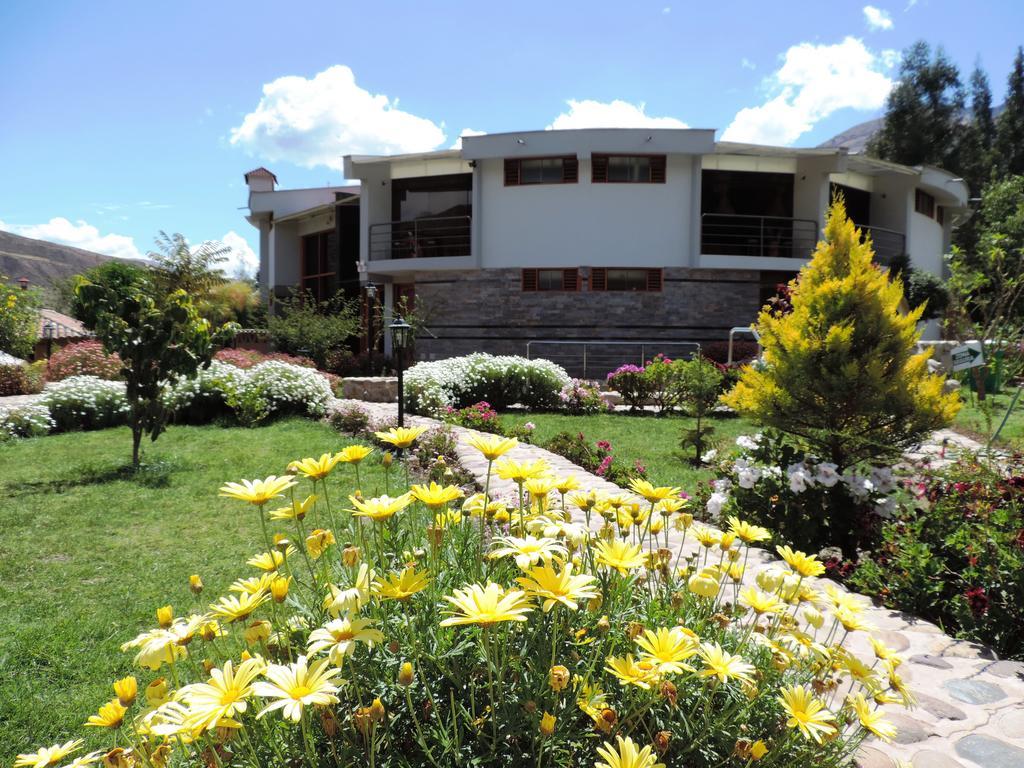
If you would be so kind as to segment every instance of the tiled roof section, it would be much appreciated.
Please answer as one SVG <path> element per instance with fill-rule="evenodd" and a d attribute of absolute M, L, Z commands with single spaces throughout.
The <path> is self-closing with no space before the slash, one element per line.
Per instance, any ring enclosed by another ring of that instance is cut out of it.
<path fill-rule="evenodd" d="M 254 176 L 259 177 L 270 177 L 276 185 L 278 182 L 276 175 L 264 167 L 261 166 L 244 174 L 244 179 L 247 184 L 249 181 L 250 177 Z"/>
<path fill-rule="evenodd" d="M 54 328 L 52 339 L 70 339 L 89 338 L 94 335 L 85 328 L 81 322 L 70 316 L 51 309 L 41 309 L 39 315 L 39 339 L 45 338 L 44 329 L 49 322 Z"/>

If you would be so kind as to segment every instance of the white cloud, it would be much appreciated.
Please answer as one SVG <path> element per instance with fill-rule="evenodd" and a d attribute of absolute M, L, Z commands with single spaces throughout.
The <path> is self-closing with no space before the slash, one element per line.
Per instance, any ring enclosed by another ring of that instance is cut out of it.
<path fill-rule="evenodd" d="M 263 85 L 263 95 L 255 109 L 244 117 L 240 125 L 232 129 L 230 142 L 270 161 L 284 160 L 308 168 L 321 166 L 341 171 L 343 154 L 392 154 L 432 150 L 443 143 L 446 137 L 443 128 L 430 120 L 398 109 L 398 100 L 370 92 L 356 85 L 354 72 L 347 66 L 335 65 L 308 79 L 300 76 L 285 76 Z"/>
<path fill-rule="evenodd" d="M 742 56 L 741 61 L 741 67 L 745 69 L 754 70 L 756 69 L 756 64 L 747 58 Z"/>
<path fill-rule="evenodd" d="M 486 132 L 467 128 L 462 130 L 456 140 L 451 147 L 453 149 L 462 149 L 462 137 L 486 135 Z"/>
<path fill-rule="evenodd" d="M 741 109 L 721 136 L 722 140 L 788 146 L 814 127 L 816 123 L 841 109 L 876 110 L 882 107 L 893 85 L 893 81 L 885 72 L 888 56 L 874 54 L 858 39 L 848 36 L 841 43 L 830 45 L 803 43 L 790 47 L 784 55 L 782 66 L 766 81 L 771 97 L 763 105 Z"/>
<path fill-rule="evenodd" d="M 871 5 L 863 6 L 863 12 L 868 28 L 874 31 L 885 30 L 889 30 L 893 28 L 893 22 L 888 12 Z"/>
<path fill-rule="evenodd" d="M 664 15 L 670 14 L 672 9 L 671 6 L 664 6 L 662 10 L 662 14 L 666 14 Z"/>
<path fill-rule="evenodd" d="M 73 222 L 63 217 L 53 217 L 45 224 L 25 225 L 7 224 L 0 220 L 0 229 L 22 236 L 64 244 L 110 256 L 128 259 L 140 259 L 145 257 L 137 248 L 132 237 L 116 234 L 101 234 L 97 228 L 82 220 Z"/>
<path fill-rule="evenodd" d="M 227 260 L 219 265 L 221 270 L 230 277 L 241 277 L 250 278 L 255 276 L 259 268 L 259 257 L 249 244 L 246 239 L 232 229 L 220 238 L 220 242 L 226 247 L 230 249 L 230 253 L 226 254 Z"/>
<path fill-rule="evenodd" d="M 627 128 L 640 127 L 663 128 L 688 128 L 687 124 L 673 117 L 656 117 L 645 114 L 645 103 L 634 104 L 621 100 L 614 100 L 610 102 L 601 102 L 593 100 L 584 100 L 580 101 L 569 99 L 567 103 L 569 107 L 568 111 L 559 114 L 546 129 L 553 130 L 591 128 Z"/>

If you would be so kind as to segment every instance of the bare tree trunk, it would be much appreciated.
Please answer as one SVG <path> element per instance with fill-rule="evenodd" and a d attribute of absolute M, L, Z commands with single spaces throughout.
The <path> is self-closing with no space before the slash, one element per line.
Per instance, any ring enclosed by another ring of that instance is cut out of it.
<path fill-rule="evenodd" d="M 132 432 L 133 445 L 132 450 L 132 462 L 133 468 L 137 469 L 140 464 L 140 448 L 142 436 L 142 430 L 141 425 L 132 425 Z"/>

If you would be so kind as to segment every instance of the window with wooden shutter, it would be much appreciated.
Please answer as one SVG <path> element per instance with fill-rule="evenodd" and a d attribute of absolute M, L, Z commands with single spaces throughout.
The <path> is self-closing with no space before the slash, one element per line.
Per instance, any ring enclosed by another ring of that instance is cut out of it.
<path fill-rule="evenodd" d="M 915 211 L 930 218 L 934 218 L 935 212 L 935 198 L 930 194 L 920 189 L 915 189 Z"/>
<path fill-rule="evenodd" d="M 522 270 L 522 291 L 527 292 L 556 292 L 560 291 L 573 292 L 579 290 L 579 274 L 577 268 L 566 268 L 562 269 L 550 268 L 527 268 Z"/>
<path fill-rule="evenodd" d="M 593 154 L 592 159 L 592 183 L 665 183 L 667 160 L 666 155 L 615 155 Z"/>
<path fill-rule="evenodd" d="M 607 290 L 607 270 L 603 268 L 592 268 L 590 276 L 590 291 L 603 291 Z"/>
<path fill-rule="evenodd" d="M 646 290 L 649 292 L 662 292 L 662 269 L 647 269 L 646 286 Z"/>
<path fill-rule="evenodd" d="M 518 159 L 505 159 L 504 164 L 504 171 L 505 185 L 507 186 L 520 184 L 520 165 Z"/>
<path fill-rule="evenodd" d="M 546 184 L 577 183 L 578 179 L 578 159 L 574 156 L 552 156 L 548 157 L 517 158 L 504 160 L 504 174 L 506 186 L 516 186 Z"/>

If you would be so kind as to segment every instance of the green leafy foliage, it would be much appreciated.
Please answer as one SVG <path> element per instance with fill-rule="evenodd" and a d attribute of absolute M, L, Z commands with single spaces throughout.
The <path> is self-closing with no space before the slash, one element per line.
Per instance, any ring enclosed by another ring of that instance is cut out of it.
<path fill-rule="evenodd" d="M 31 356 L 38 336 L 38 310 L 40 302 L 40 293 L 35 289 L 22 289 L 6 282 L 6 277 L 0 274 L 0 351 L 19 358 L 27 358 Z"/>
<path fill-rule="evenodd" d="M 269 318 L 268 325 L 275 347 L 280 351 L 313 359 L 318 367 L 324 370 L 337 370 L 341 360 L 349 356 L 348 345 L 359 329 L 359 320 L 355 302 L 347 300 L 341 292 L 329 299 L 317 302 L 308 292 L 297 291 L 277 304 L 275 314 Z"/>

